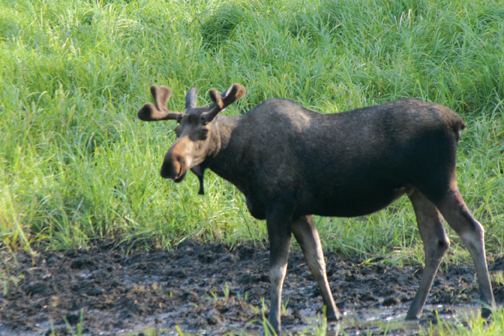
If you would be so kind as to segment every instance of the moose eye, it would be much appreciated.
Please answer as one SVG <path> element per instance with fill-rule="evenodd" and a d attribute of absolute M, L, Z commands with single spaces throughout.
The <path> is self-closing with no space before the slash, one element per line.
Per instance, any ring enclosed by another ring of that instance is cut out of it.
<path fill-rule="evenodd" d="M 208 129 L 201 129 L 199 136 L 200 141 L 201 140 L 205 140 L 207 137 L 208 133 Z"/>

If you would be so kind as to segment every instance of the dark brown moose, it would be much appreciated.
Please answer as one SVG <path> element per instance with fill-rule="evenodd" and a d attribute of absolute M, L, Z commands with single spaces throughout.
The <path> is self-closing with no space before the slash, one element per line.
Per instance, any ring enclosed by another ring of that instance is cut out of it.
<path fill-rule="evenodd" d="M 233 184 L 245 195 L 249 211 L 255 218 L 266 219 L 270 245 L 271 308 L 268 321 L 277 333 L 281 328 L 280 314 L 282 289 L 286 273 L 291 234 L 296 238 L 302 249 L 307 263 L 320 288 L 328 320 L 338 320 L 342 317 L 336 306 L 329 286 L 320 238 L 310 215 L 351 217 L 366 215 L 384 208 L 405 193 L 412 202 L 425 252 L 425 266 L 418 291 L 406 316 L 407 320 L 419 319 L 441 259 L 450 245 L 442 223 L 442 216 L 461 238 L 469 250 L 475 265 L 483 304 L 482 317 L 489 317 L 495 306 L 484 249 L 484 229 L 467 208 L 457 187 L 455 170 L 457 143 L 465 125 L 459 116 L 445 106 L 413 99 L 406 99 L 336 114 L 319 114 L 287 99 L 269 99 L 242 116 L 223 116 L 218 113 L 242 97 L 246 91 L 241 85 L 235 84 L 221 95 L 213 89 L 208 92 L 215 105 L 207 107 L 196 107 L 197 91 L 194 86 L 187 92 L 185 113 L 171 112 L 166 107 L 172 92 L 168 87 L 151 86 L 155 104 L 146 103 L 137 114 L 143 121 L 176 120 L 179 124 L 175 129 L 178 139 L 168 150 L 161 168 L 161 176 L 181 183 L 189 169 L 201 180 L 200 193 L 203 193 L 203 175 L 206 167 Z"/>

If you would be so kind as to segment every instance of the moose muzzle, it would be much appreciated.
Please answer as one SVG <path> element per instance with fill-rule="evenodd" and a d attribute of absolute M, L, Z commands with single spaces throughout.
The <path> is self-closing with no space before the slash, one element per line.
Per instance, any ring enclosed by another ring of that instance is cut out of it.
<path fill-rule="evenodd" d="M 168 178 L 172 180 L 177 183 L 181 182 L 184 178 L 187 172 L 190 167 L 191 160 L 188 154 L 188 150 L 192 147 L 191 142 L 188 137 L 184 137 L 179 139 L 174 143 L 165 156 L 161 169 L 160 173 L 163 178 Z"/>

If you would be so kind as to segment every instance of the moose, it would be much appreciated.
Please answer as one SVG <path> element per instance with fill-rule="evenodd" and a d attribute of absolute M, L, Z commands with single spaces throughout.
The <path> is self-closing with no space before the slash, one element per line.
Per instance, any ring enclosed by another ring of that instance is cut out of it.
<path fill-rule="evenodd" d="M 412 203 L 421 237 L 424 245 L 425 265 L 418 290 L 406 315 L 407 320 L 419 319 L 440 263 L 450 244 L 442 222 L 442 216 L 460 237 L 468 249 L 475 265 L 483 307 L 480 315 L 487 319 L 496 307 L 491 285 L 484 248 L 484 230 L 481 224 L 471 215 L 457 187 L 456 174 L 456 152 L 461 130 L 466 129 L 462 119 L 453 111 L 442 105 L 414 99 L 403 99 L 375 106 L 360 108 L 346 112 L 331 114 L 317 113 L 287 99 L 268 99 L 245 114 L 234 116 L 225 116 L 218 113 L 242 97 L 247 91 L 240 84 L 234 84 L 221 95 L 215 88 L 209 91 L 212 106 L 197 107 L 197 87 L 192 87 L 186 95 L 184 112 L 172 112 L 166 107 L 173 90 L 167 87 L 153 85 L 150 89 L 155 102 L 145 104 L 138 112 L 139 119 L 146 121 L 175 120 L 180 124 L 174 129 L 178 138 L 171 146 L 165 156 L 160 172 L 161 176 L 180 183 L 189 169 L 198 177 L 200 184 L 199 194 L 204 194 L 203 175 L 207 167 L 236 186 L 246 196 L 246 204 L 252 216 L 266 221 L 270 248 L 271 305 L 268 321 L 274 331 L 279 333 L 281 329 L 281 299 L 292 233 L 300 245 L 309 268 L 320 288 L 328 320 L 336 321 L 342 318 L 333 298 L 329 285 L 320 237 L 311 215 L 345 217 L 363 216 L 385 208 L 401 196 L 406 194 Z"/>

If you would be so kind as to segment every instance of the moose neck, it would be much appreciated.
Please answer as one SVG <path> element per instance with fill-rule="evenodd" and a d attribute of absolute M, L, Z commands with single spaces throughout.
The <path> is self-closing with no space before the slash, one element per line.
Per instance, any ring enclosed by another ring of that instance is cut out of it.
<path fill-rule="evenodd" d="M 230 116 L 218 115 L 213 123 L 213 132 L 211 147 L 207 154 L 207 158 L 203 165 L 205 168 L 209 168 L 220 176 L 236 185 L 233 177 L 236 173 L 235 170 L 236 166 L 234 163 L 236 160 L 239 153 L 233 148 L 231 139 L 233 132 L 237 127 L 243 116 Z"/>
<path fill-rule="evenodd" d="M 230 141 L 233 130 L 237 127 L 239 119 L 242 117 L 240 116 L 230 116 L 218 115 L 212 125 L 213 130 L 213 139 L 212 144 L 213 150 L 209 153 L 209 157 L 215 157 L 221 153 L 222 151 L 226 149 Z"/>

